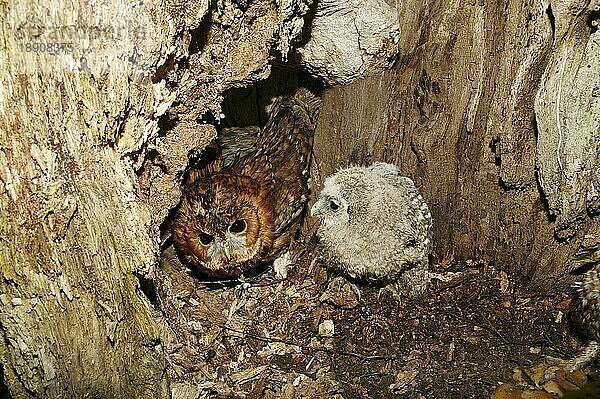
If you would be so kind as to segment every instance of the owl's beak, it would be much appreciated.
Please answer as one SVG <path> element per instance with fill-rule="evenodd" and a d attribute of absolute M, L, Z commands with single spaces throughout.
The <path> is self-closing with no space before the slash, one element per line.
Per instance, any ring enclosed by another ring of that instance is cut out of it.
<path fill-rule="evenodd" d="M 228 244 L 223 246 L 223 251 L 227 260 L 231 260 L 231 250 Z"/>
<path fill-rule="evenodd" d="M 321 199 L 314 204 L 313 205 L 311 209 L 311 216 L 316 217 L 322 214 L 323 212 L 324 207 L 324 203 Z"/>

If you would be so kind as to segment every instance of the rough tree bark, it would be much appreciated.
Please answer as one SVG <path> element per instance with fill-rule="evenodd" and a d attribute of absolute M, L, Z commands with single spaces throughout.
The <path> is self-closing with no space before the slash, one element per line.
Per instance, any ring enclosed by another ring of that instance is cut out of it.
<path fill-rule="evenodd" d="M 159 226 L 180 197 L 175 178 L 187 162 L 187 151 L 204 146 L 216 134 L 215 123 L 228 90 L 250 85 L 269 76 L 271 60 L 285 61 L 297 38 L 300 45 L 312 42 L 303 33 L 304 17 L 331 16 L 306 1 L 201 2 L 77 3 L 55 0 L 44 5 L 21 1 L 1 3 L 2 47 L 0 54 L 0 309 L 0 357 L 7 386 L 14 398 L 71 397 L 170 397 L 162 339 L 169 327 L 152 310 L 137 281 L 151 279 L 157 263 Z M 564 276 L 569 258 L 577 251 L 585 234 L 599 236 L 598 205 L 600 154 L 598 1 L 471 3 L 409 0 L 397 4 L 401 55 L 391 72 L 326 91 L 315 148 L 321 178 L 344 164 L 386 160 L 398 163 L 420 186 L 434 213 L 437 261 L 493 259 L 501 268 L 516 270 L 548 286 L 547 276 Z M 385 48 L 366 42 L 357 24 L 358 51 L 366 57 L 350 73 L 360 72 L 364 64 L 380 65 L 370 57 L 388 58 Z M 312 64 L 300 55 L 299 62 L 317 74 L 328 61 Z M 322 79 L 345 82 L 339 75 L 323 73 Z M 395 33 L 385 43 L 392 46 Z"/>
<path fill-rule="evenodd" d="M 163 43 L 152 26 L 149 13 L 114 4 L 92 8 L 74 3 L 54 2 L 49 13 L 45 7 L 16 2 L 2 5 L 2 29 L 3 33 L 0 124 L 1 214 L 0 229 L 2 360 L 6 382 L 13 397 L 167 397 L 164 363 L 156 327 L 138 293 L 138 284 L 133 272 L 148 273 L 156 259 L 149 235 L 147 212 L 136 202 L 133 171 L 121 158 L 122 153 L 138 151 L 139 139 L 156 131 L 152 87 L 130 58 L 141 52 L 158 58 L 157 48 Z"/>

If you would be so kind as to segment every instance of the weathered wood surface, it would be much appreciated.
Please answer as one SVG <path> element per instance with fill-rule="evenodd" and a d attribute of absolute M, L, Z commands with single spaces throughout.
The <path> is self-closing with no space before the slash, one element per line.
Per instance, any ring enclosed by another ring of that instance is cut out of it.
<path fill-rule="evenodd" d="M 157 62 L 147 55 L 160 43 L 155 32 L 147 29 L 145 42 L 129 38 L 111 39 L 108 33 L 90 33 L 78 16 L 91 25 L 117 28 L 137 14 L 135 25 L 125 30 L 150 26 L 150 13 L 124 6 L 107 5 L 87 8 L 74 3 L 55 3 L 52 8 L 61 12 L 48 13 L 43 5 L 21 3 L 3 4 L 3 36 L 0 114 L 0 263 L 2 270 L 0 301 L 0 321 L 2 328 L 2 360 L 6 381 L 13 397 L 169 397 L 164 373 L 165 365 L 157 330 L 145 304 L 138 296 L 138 282 L 133 273 L 148 273 L 155 261 L 154 249 L 148 235 L 147 214 L 136 200 L 133 171 L 121 158 L 122 153 L 137 150 L 141 137 L 157 132 L 156 123 L 152 123 L 154 102 L 152 87 L 136 64 L 117 58 L 133 55 L 135 45 L 148 62 Z M 32 51 L 32 43 L 63 43 L 74 43 L 72 55 L 64 47 L 56 55 Z M 62 30 L 68 26 L 76 26 L 80 31 Z"/>
<path fill-rule="evenodd" d="M 301 63 L 308 72 L 331 85 L 348 83 L 369 73 L 386 69 L 398 53 L 397 45 L 400 35 L 400 29 L 397 10 L 383 0 L 322 0 L 316 2 L 314 14 L 307 40 L 299 49 Z"/>

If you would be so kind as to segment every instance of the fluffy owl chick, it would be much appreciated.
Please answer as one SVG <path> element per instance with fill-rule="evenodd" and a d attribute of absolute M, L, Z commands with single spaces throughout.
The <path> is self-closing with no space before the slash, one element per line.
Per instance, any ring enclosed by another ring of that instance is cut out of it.
<path fill-rule="evenodd" d="M 317 233 L 323 254 L 331 265 L 354 277 L 378 280 L 387 283 L 394 282 L 403 294 L 414 297 L 421 294 L 427 283 L 428 258 L 432 249 L 432 219 L 429 209 L 410 178 L 401 176 L 396 166 L 386 163 L 376 163 L 368 167 L 350 167 L 339 171 L 326 179 L 318 200 L 311 209 L 311 215 L 319 218 L 321 223 Z"/>
<path fill-rule="evenodd" d="M 575 291 L 570 312 L 570 319 L 576 329 L 590 340 L 584 349 L 573 359 L 565 360 L 548 357 L 551 362 L 557 364 L 570 371 L 583 368 L 600 354 L 600 239 L 593 236 L 586 236 L 582 243 L 582 247 L 576 255 L 575 264 L 577 269 L 590 268 L 574 286 Z"/>
<path fill-rule="evenodd" d="M 244 129 L 229 132 L 220 138 L 215 148 L 205 151 L 206 163 L 189 170 L 182 187 L 183 195 L 175 213 L 171 229 L 171 235 L 180 258 L 189 266 L 203 273 L 216 277 L 235 277 L 258 265 L 274 260 L 289 243 L 294 232 L 296 223 L 305 207 L 308 195 L 308 174 L 317 102 L 302 92 L 303 96 L 289 97 L 278 100 L 272 110 L 269 120 L 263 129 Z M 252 139 L 247 135 L 253 132 L 257 135 Z"/>

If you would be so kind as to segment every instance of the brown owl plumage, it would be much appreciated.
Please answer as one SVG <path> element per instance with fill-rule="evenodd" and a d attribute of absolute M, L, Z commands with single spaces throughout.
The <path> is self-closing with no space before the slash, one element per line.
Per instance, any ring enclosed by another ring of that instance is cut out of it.
<path fill-rule="evenodd" d="M 177 208 L 171 228 L 171 233 L 176 249 L 185 263 L 203 273 L 217 277 L 238 276 L 259 264 L 271 261 L 288 245 L 295 230 L 294 226 L 305 208 L 308 196 L 309 167 L 314 129 L 314 120 L 318 103 L 308 92 L 302 91 L 295 96 L 278 99 L 272 107 L 269 119 L 262 130 L 255 128 L 233 129 L 223 132 L 216 146 L 205 151 L 205 157 L 213 158 L 200 167 L 190 169 L 184 178 L 182 198 Z"/>

